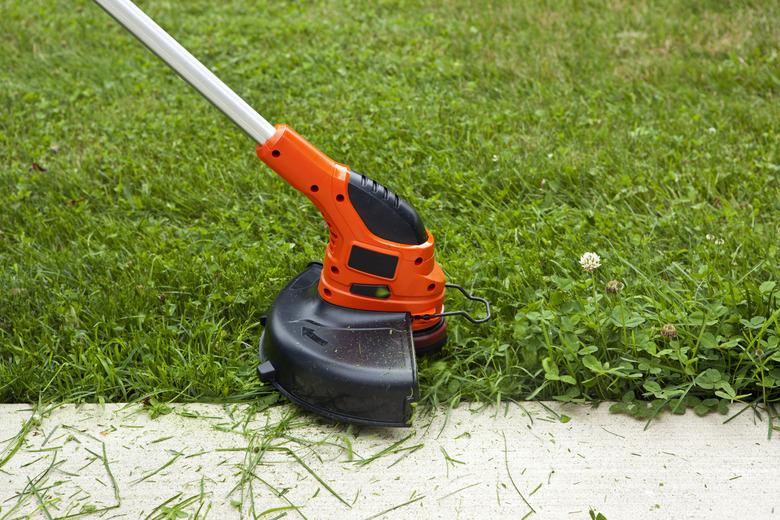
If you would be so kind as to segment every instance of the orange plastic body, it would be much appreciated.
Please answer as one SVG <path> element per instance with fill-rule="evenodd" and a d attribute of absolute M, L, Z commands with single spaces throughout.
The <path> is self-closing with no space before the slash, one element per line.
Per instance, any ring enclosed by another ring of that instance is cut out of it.
<path fill-rule="evenodd" d="M 434 239 L 428 230 L 427 242 L 417 245 L 398 244 L 376 236 L 367 227 L 350 202 L 348 190 L 349 168 L 332 160 L 286 125 L 277 125 L 275 135 L 256 149 L 258 157 L 295 188 L 307 196 L 321 212 L 330 231 L 318 292 L 324 300 L 343 307 L 375 311 L 408 312 L 414 315 L 436 314 L 442 312 L 445 287 L 445 275 L 434 257 Z M 354 245 L 377 252 L 399 257 L 394 278 L 388 279 L 360 271 L 349 266 L 348 261 L 351 250 Z M 350 292 L 351 284 L 366 284 L 387 285 L 391 294 L 386 298 L 375 298 L 357 295 Z M 441 318 L 428 320 L 414 319 L 413 328 L 418 331 L 435 325 Z"/>

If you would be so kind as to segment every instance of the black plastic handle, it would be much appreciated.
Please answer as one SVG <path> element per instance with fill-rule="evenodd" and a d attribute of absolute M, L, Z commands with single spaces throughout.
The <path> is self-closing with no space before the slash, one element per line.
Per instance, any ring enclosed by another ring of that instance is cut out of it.
<path fill-rule="evenodd" d="M 413 207 L 405 200 L 379 183 L 357 172 L 350 171 L 349 178 L 348 192 L 351 203 L 366 226 L 373 234 L 383 239 L 402 244 L 418 245 L 427 242 L 427 233 L 421 219 Z"/>

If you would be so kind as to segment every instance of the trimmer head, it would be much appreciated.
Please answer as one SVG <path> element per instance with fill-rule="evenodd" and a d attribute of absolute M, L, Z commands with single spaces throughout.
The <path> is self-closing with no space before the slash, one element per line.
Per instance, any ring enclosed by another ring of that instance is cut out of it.
<path fill-rule="evenodd" d="M 260 364 L 258 371 L 261 379 L 271 383 L 283 394 L 295 403 L 318 414 L 341 421 L 377 426 L 407 426 L 412 419 L 412 403 L 418 399 L 416 364 L 411 319 L 409 313 L 368 311 L 340 307 L 324 301 L 317 291 L 323 265 L 313 263 L 287 285 L 277 297 L 266 319 L 265 331 L 260 341 Z"/>

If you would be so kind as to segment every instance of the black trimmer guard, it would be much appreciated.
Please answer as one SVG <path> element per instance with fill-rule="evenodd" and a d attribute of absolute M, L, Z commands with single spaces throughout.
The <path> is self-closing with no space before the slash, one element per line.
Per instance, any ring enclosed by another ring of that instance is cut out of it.
<path fill-rule="evenodd" d="M 313 263 L 287 285 L 277 297 L 266 319 L 265 330 L 260 341 L 260 364 L 258 372 L 261 379 L 273 384 L 278 391 L 303 408 L 336 420 L 375 426 L 408 427 L 412 416 L 412 405 L 419 395 L 411 320 L 409 313 L 363 311 L 339 307 L 323 301 L 317 290 L 322 264 Z"/>

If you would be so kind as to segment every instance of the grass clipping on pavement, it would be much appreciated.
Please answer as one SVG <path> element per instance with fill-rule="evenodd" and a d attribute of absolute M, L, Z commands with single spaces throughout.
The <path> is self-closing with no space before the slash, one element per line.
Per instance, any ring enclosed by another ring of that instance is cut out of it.
<path fill-rule="evenodd" d="M 780 230 L 780 78 L 778 71 L 780 12 L 777 5 L 680 2 L 662 7 L 652 3 L 501 2 L 474 9 L 466 2 L 395 4 L 363 2 L 272 3 L 249 9 L 240 1 L 200 1 L 143 4 L 156 19 L 271 121 L 289 123 L 326 153 L 389 186 L 412 202 L 436 237 L 438 258 L 450 279 L 492 300 L 496 320 L 480 328 L 452 319 L 450 342 L 441 355 L 418 363 L 424 403 L 540 398 L 568 401 L 620 400 L 615 409 L 648 418 L 660 410 L 724 411 L 730 401 L 773 403 L 780 397 L 780 347 L 778 339 L 778 234 Z M 288 279 L 323 254 L 327 233 L 315 208 L 255 159 L 252 143 L 94 4 L 6 1 L 0 25 L 0 99 L 4 108 L 0 134 L 0 401 L 250 400 L 271 392 L 254 377 L 261 316 Z M 466 305 L 453 297 L 449 308 Z"/>

